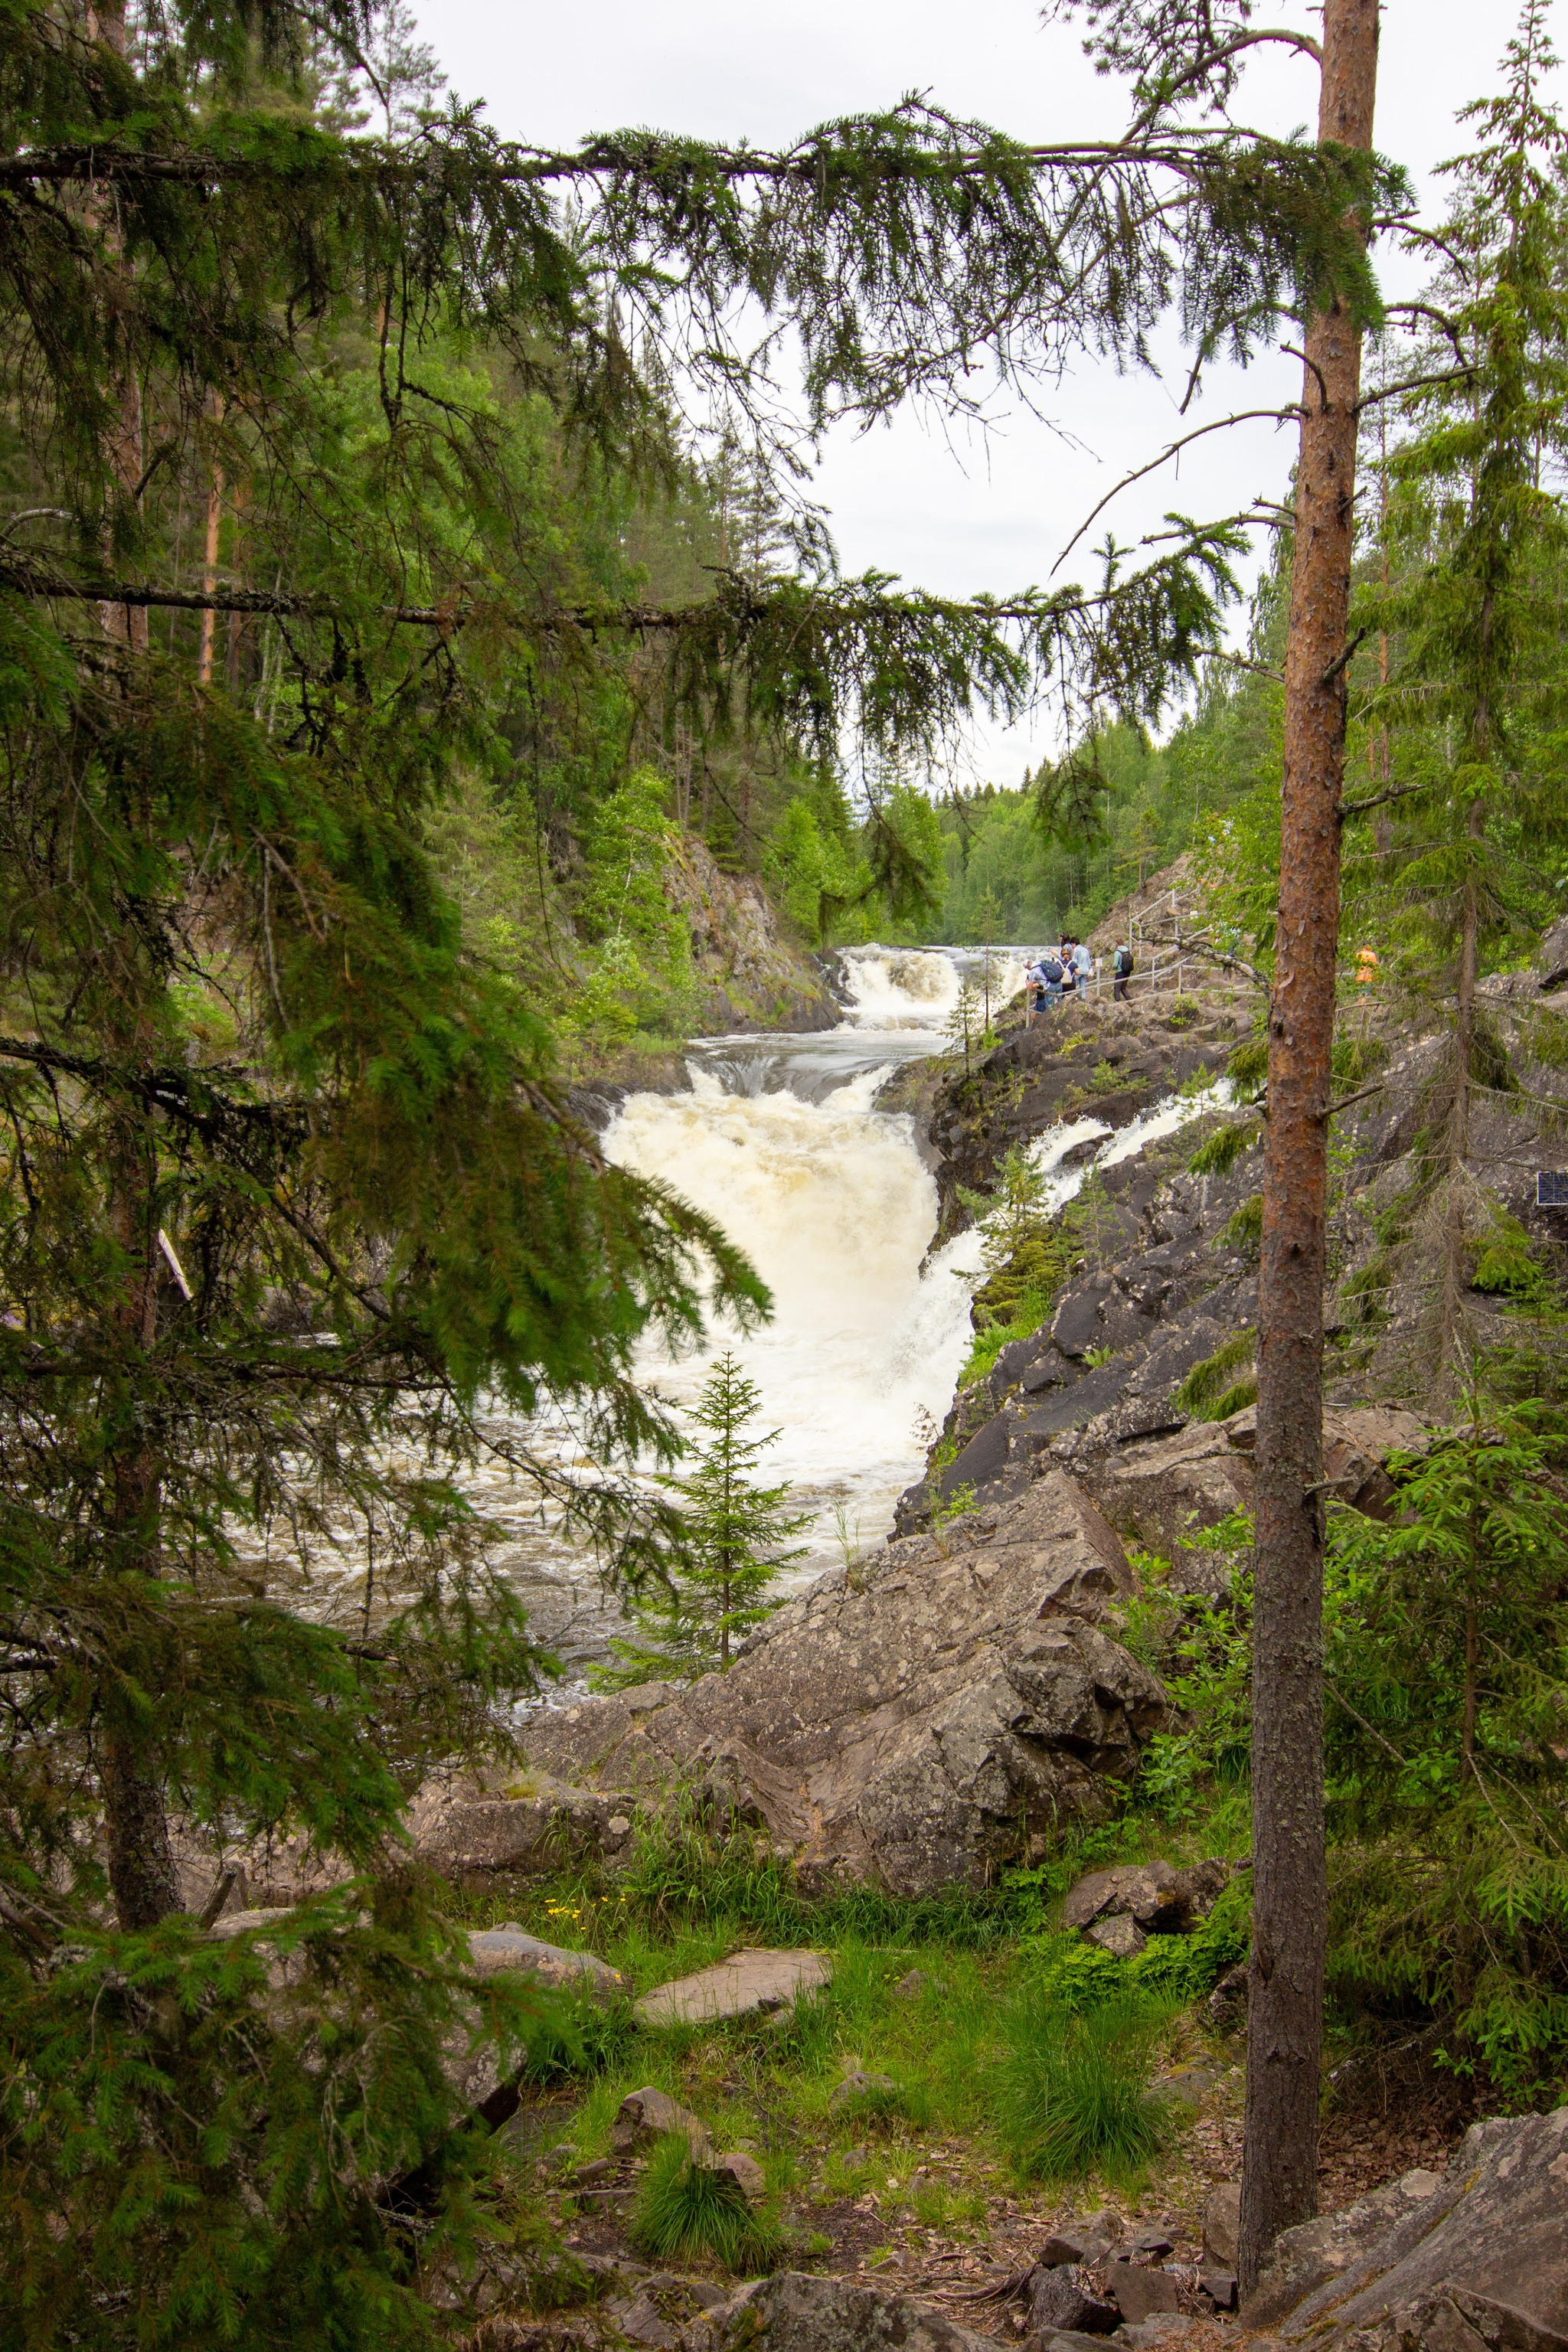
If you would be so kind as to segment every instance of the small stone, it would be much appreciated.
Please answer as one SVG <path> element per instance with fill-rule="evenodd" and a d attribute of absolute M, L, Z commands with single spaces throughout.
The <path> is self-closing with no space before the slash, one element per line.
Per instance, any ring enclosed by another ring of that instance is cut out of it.
<path fill-rule="evenodd" d="M 716 2173 L 727 2175 L 735 2181 L 749 2203 L 756 2201 L 764 2197 L 766 2185 L 763 2168 L 754 2157 L 742 2150 L 723 2152 L 715 2158 L 711 2168 Z"/>
<path fill-rule="evenodd" d="M 706 2128 L 698 2118 L 667 2094 L 650 2085 L 627 2095 L 622 2102 L 610 2135 L 611 2149 L 621 2155 L 646 2147 L 668 2132 L 684 2134 L 695 2158 L 705 2158 L 710 2145 Z"/>
<path fill-rule="evenodd" d="M 607 1836 L 618 1840 L 629 1835 L 633 1822 L 626 1816 L 618 1813 L 610 1815 L 605 1823 L 605 1832 Z"/>
<path fill-rule="evenodd" d="M 1195 2324 L 1191 2315 L 1172 2311 L 1156 2313 L 1144 2322 L 1126 2324 L 1117 2331 L 1114 2341 L 1117 2346 L 1128 2346 L 1130 2352 L 1152 2352 L 1150 2348 L 1182 2336 Z"/>
<path fill-rule="evenodd" d="M 1237 2264 L 1241 2193 L 1239 2182 L 1222 2183 L 1212 2190 L 1204 2207 L 1203 2252 L 1205 2263 L 1221 2272 L 1235 2272 Z"/>
<path fill-rule="evenodd" d="M 1157 2223 L 1144 2226 L 1127 2235 L 1121 2242 L 1122 2250 L 1128 2254 L 1142 2253 L 1159 2259 L 1173 2252 L 1174 2241 L 1168 2224 Z"/>
<path fill-rule="evenodd" d="M 1037 2265 L 1028 2275 L 1027 2287 L 1032 2326 L 1042 2333 L 1063 2330 L 1094 2336 L 1109 2335 L 1116 2326 L 1121 2315 L 1116 2306 L 1086 2292 L 1068 2267 Z"/>
<path fill-rule="evenodd" d="M 913 1968 L 892 1987 L 893 1997 L 908 2000 L 916 1998 L 924 1990 L 931 1981 L 930 1975 L 917 1968 Z"/>
<path fill-rule="evenodd" d="M 1236 2275 L 1216 2266 L 1206 2266 L 1199 2270 L 1197 2282 L 1199 2288 L 1208 2298 L 1217 2310 L 1231 2312 L 1237 2310 L 1238 2284 Z"/>
<path fill-rule="evenodd" d="M 735 2017 L 787 2009 L 803 1993 L 814 1991 L 830 1981 L 831 1962 L 827 1956 L 814 1950 L 741 1949 L 723 1962 L 655 1989 L 634 2004 L 636 2017 L 644 2025 L 663 2025 L 674 2022 L 707 2023 Z"/>
<path fill-rule="evenodd" d="M 1114 2298 L 1122 2320 L 1137 2324 L 1149 2319 L 1156 2313 L 1175 2311 L 1180 2307 L 1176 2279 L 1168 2273 L 1157 2267 L 1140 2267 L 1120 2260 L 1110 2264 L 1107 2273 L 1108 2291 Z"/>
<path fill-rule="evenodd" d="M 572 2185 L 595 2186 L 607 2179 L 613 2175 L 614 2167 L 608 2158 L 601 2158 L 575 2168 L 572 2175 Z"/>
<path fill-rule="evenodd" d="M 1083 1930 L 1086 1940 L 1093 1942 L 1115 1958 L 1131 1958 L 1142 1949 L 1148 1939 L 1143 1930 L 1130 1914 L 1113 1914 L 1096 1919 Z"/>

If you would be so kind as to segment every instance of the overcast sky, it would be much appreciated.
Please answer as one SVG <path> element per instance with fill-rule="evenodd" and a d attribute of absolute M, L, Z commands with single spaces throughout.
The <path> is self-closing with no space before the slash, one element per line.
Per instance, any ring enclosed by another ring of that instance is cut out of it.
<path fill-rule="evenodd" d="M 1042 26 L 1035 0 L 574 0 L 549 6 L 507 0 L 415 0 L 421 23 L 458 96 L 481 100 L 501 134 L 554 146 L 627 125 L 777 145 L 831 116 L 887 105 L 911 89 L 1030 142 L 1114 131 L 1125 116 L 1125 91 L 1094 76 L 1072 26 Z M 1176 421 L 1181 387 L 1092 368 L 1041 394 L 1052 425 L 1001 407 L 986 438 L 957 443 L 912 413 L 862 435 L 840 428 L 825 449 L 816 493 L 827 505 L 845 569 L 879 568 L 940 593 L 1003 592 L 1046 580 L 1065 541 L 1110 486 L 1197 421 L 1297 397 L 1300 365 L 1275 354 L 1240 373 L 1215 373 L 1203 407 Z M 1442 209 L 1434 167 L 1465 143 L 1454 122 L 1459 106 L 1495 89 L 1499 58 L 1515 22 L 1514 0 L 1384 0 L 1376 143 L 1413 173 L 1426 213 Z M 1123 542 L 1153 527 L 1166 509 L 1218 516 L 1285 488 L 1293 437 L 1286 428 L 1258 424 L 1208 439 L 1117 501 L 1106 519 Z M 1317 77 L 1310 60 L 1267 49 L 1251 70 L 1236 111 L 1250 123 L 1281 133 L 1314 120 Z M 1049 746 L 1048 723 L 1030 730 L 979 730 L 960 772 L 1010 783 Z M 1385 250 L 1379 260 L 1386 288 L 1409 293 L 1418 281 L 1407 262 Z M 1264 20 L 1317 26 L 1317 12 L 1280 4 Z M 1082 546 L 1058 578 L 1089 575 Z"/>

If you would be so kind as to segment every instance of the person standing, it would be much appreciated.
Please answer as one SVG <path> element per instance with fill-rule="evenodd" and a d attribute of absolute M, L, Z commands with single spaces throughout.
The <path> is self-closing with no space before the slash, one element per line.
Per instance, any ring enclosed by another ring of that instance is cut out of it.
<path fill-rule="evenodd" d="M 1115 949 L 1112 964 L 1113 982 L 1112 993 L 1113 1002 L 1128 1002 L 1128 984 L 1134 969 L 1133 950 L 1130 943 L 1121 943 Z"/>
<path fill-rule="evenodd" d="M 1089 984 L 1093 975 L 1093 956 L 1088 942 L 1080 939 L 1073 943 L 1073 961 L 1077 977 L 1076 984 L 1080 993 L 1087 993 Z"/>

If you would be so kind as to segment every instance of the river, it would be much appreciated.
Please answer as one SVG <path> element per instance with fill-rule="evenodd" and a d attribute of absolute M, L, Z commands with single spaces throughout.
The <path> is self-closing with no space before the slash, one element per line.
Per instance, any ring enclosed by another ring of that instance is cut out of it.
<path fill-rule="evenodd" d="M 637 1358 L 637 1378 L 678 1407 L 693 1398 L 716 1354 L 730 1347 L 761 1392 L 760 1430 L 779 1433 L 759 1470 L 772 1483 L 789 1482 L 795 1508 L 811 1514 L 803 1555 L 783 1573 L 782 1590 L 795 1590 L 889 1534 L 896 1498 L 922 1471 L 930 1440 L 949 1409 L 971 1339 L 970 1307 L 981 1238 L 970 1231 L 933 1253 L 939 1197 L 910 1116 L 878 1107 L 889 1081 L 908 1063 L 945 1050 L 945 1028 L 964 975 L 976 972 L 978 950 L 889 950 L 873 946 L 842 951 L 843 1023 L 831 1032 L 713 1037 L 690 1044 L 686 1093 L 630 1095 L 604 1135 L 605 1150 L 617 1163 L 662 1179 L 713 1217 L 752 1260 L 774 1296 L 772 1320 L 752 1334 L 720 1326 L 703 1350 L 675 1361 L 649 1346 Z M 535 1630 L 563 1658 L 570 1690 L 618 1622 L 592 1559 L 568 1549 L 498 1463 L 465 1478 L 476 1502 L 508 1531 L 499 1559 L 526 1601 Z M 1033 1147 L 1057 1206 L 1073 1195 L 1094 1163 L 1121 1159 L 1199 1112 L 1203 1100 L 1171 1098 L 1115 1133 L 1092 1118 L 1057 1126 Z M 520 1433 L 500 1423 L 498 1434 L 520 1435 L 582 1471 L 590 1467 L 569 1427 Z M 1022 950 L 997 950 L 1004 996 L 1022 986 Z M 1061 1163 L 1089 1140 L 1100 1150 Z"/>

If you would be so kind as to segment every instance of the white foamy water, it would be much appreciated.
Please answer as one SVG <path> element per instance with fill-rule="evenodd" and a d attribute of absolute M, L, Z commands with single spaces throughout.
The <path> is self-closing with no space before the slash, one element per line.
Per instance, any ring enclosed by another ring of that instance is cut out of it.
<path fill-rule="evenodd" d="M 874 1099 L 889 1069 L 861 1073 L 815 1102 L 785 1091 L 735 1095 L 698 1067 L 688 1097 L 633 1096 L 605 1136 L 605 1151 L 620 1164 L 667 1181 L 715 1218 L 751 1259 L 774 1296 L 774 1318 L 756 1334 L 719 1328 L 704 1353 L 675 1361 L 649 1349 L 638 1369 L 650 1384 L 677 1402 L 694 1397 L 715 1355 L 729 1346 L 762 1393 L 761 1425 L 782 1433 L 764 1459 L 768 1475 L 791 1482 L 799 1507 L 814 1514 L 807 1558 L 795 1564 L 786 1581 L 799 1586 L 841 1558 L 840 1529 L 858 1549 L 887 1533 L 897 1496 L 921 1472 L 931 1425 L 945 1416 L 970 1340 L 969 1301 L 979 1237 L 968 1233 L 942 1249 L 921 1272 L 939 1214 L 936 1188 L 920 1156 L 909 1118 L 878 1112 Z"/>
<path fill-rule="evenodd" d="M 941 1035 L 956 1003 L 962 984 L 967 979 L 979 995 L 984 995 L 984 965 L 987 952 L 991 961 L 990 1001 L 994 1012 L 1023 988 L 1029 956 L 1018 948 L 930 950 L 889 949 L 873 944 L 840 951 L 840 965 L 847 1014 L 846 1027 L 892 1034 L 911 1031 Z"/>
<path fill-rule="evenodd" d="M 921 1474 L 931 1427 L 945 1418 L 971 1339 L 969 1307 L 984 1236 L 971 1230 L 925 1261 L 937 1224 L 938 1197 L 909 1118 L 877 1108 L 884 1086 L 899 1066 L 942 1050 L 943 1027 L 963 975 L 974 978 L 980 951 L 865 950 L 844 955 L 849 1015 L 836 1031 L 697 1040 L 689 1056 L 689 1093 L 630 1096 L 607 1131 L 604 1148 L 618 1163 L 660 1179 L 712 1216 L 752 1261 L 774 1295 L 773 1319 L 755 1334 L 717 1327 L 703 1351 L 673 1362 L 649 1344 L 638 1358 L 637 1377 L 677 1405 L 692 1401 L 715 1355 L 731 1347 L 762 1392 L 761 1427 L 782 1433 L 761 1465 L 770 1483 L 787 1482 L 813 1522 L 784 1583 L 793 1590 L 888 1535 L 897 1496 Z M 567 1664 L 566 1696 L 619 1621 L 591 1554 L 563 1540 L 557 1516 L 495 1455 L 484 1455 L 458 1482 L 504 1534 L 495 1560 L 526 1603 L 534 1630 Z M 1093 1168 L 1125 1160 L 1228 1096 L 1223 1085 L 1191 1097 L 1171 1096 L 1114 1134 L 1103 1120 L 1083 1116 L 1050 1129 L 1030 1147 L 1054 1212 L 1076 1195 Z M 525 1427 L 498 1416 L 489 1430 L 584 1477 L 594 1475 L 578 1433 L 558 1415 Z M 994 951 L 994 1001 L 1022 981 L 1024 961 L 1016 950 Z M 352 1594 L 363 1583 L 363 1549 L 345 1528 L 342 1588 Z"/>

